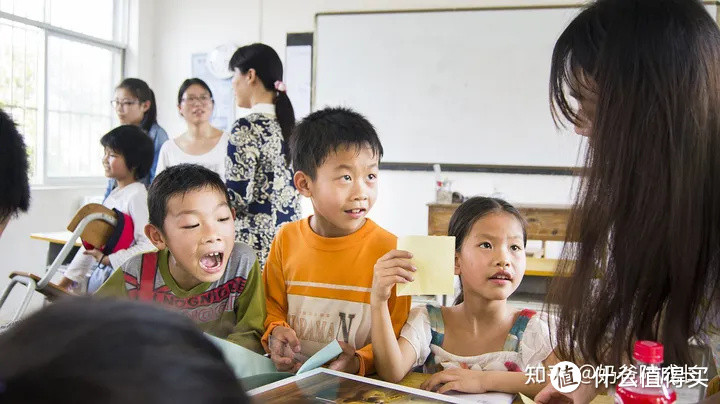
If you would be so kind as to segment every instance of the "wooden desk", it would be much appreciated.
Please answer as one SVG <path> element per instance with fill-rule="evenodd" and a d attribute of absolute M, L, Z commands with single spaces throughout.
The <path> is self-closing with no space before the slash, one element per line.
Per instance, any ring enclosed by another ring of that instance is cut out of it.
<path fill-rule="evenodd" d="M 544 258 L 545 241 L 566 241 L 566 231 L 570 213 L 570 206 L 564 205 L 515 205 L 527 220 L 527 232 L 528 240 L 542 240 L 542 252 L 541 257 L 527 257 L 527 263 L 526 276 L 553 277 L 560 260 Z M 450 218 L 460 204 L 428 204 L 428 235 L 446 235 Z"/>
<path fill-rule="evenodd" d="M 419 388 L 422 383 L 432 375 L 414 372 L 409 372 L 398 384 L 406 387 Z M 590 403 L 593 404 L 609 404 L 614 402 L 613 398 L 607 395 L 602 394 L 595 397 Z M 518 394 L 512 404 L 522 404 L 522 400 L 520 398 Z M 462 398 L 462 395 L 458 395 L 457 398 Z M 373 378 L 377 378 L 374 375 Z"/>
<path fill-rule="evenodd" d="M 46 259 L 46 265 L 50 265 L 57 256 L 64 245 L 68 242 L 72 235 L 72 233 L 68 231 L 61 231 L 57 232 L 50 232 L 32 233 L 29 238 L 36 240 L 45 241 L 49 243 Z M 75 242 L 74 247 L 65 259 L 62 264 L 68 264 L 76 254 L 81 244 L 79 239 Z"/>

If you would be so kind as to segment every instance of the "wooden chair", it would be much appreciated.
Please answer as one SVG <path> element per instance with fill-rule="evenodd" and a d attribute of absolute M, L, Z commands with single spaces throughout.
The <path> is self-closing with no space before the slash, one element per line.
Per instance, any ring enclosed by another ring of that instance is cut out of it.
<path fill-rule="evenodd" d="M 10 282 L 0 297 L 0 310 L 3 307 L 12 289 L 18 284 L 25 285 L 25 294 L 22 302 L 12 318 L 11 323 L 20 319 L 26 310 L 31 299 L 36 291 L 42 294 L 50 301 L 69 295 L 67 291 L 50 282 L 73 247 L 78 238 L 98 247 L 105 244 L 112 233 L 117 221 L 116 215 L 114 211 L 100 204 L 92 203 L 80 208 L 70 222 L 67 228 L 73 234 L 58 254 L 43 276 L 25 272 L 11 272 L 10 277 Z"/>

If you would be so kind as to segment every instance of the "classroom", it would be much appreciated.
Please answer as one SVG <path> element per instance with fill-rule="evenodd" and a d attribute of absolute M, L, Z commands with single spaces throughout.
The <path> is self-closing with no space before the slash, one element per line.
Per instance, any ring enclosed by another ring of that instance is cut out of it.
<path fill-rule="evenodd" d="M 671 402 L 720 401 L 720 292 L 720 153 L 720 1 L 711 0 L 334 0 L 1 0 L 0 5 L 0 194 L 0 289 L 0 354 L 32 352 L 31 327 L 68 317 L 79 332 L 99 325 L 82 323 L 107 313 L 124 313 L 137 324 L 137 345 L 163 344 L 165 336 L 140 333 L 150 317 L 178 328 L 178 349 L 217 356 L 202 369 L 168 358 L 180 379 L 211 368 L 219 375 L 214 386 L 171 386 L 176 401 L 239 402 L 376 402 L 380 400 L 455 402 L 615 402 L 637 393 Z M 601 368 L 619 370 L 623 364 L 664 376 L 655 389 L 621 384 L 646 374 L 613 374 L 614 382 L 600 377 Z M 73 399 L 91 402 L 146 396 L 140 402 L 164 402 L 144 387 Z M 10 387 L 20 368 L 9 362 L 0 366 L 0 402 L 23 396 Z M 64 359 L 81 340 L 65 329 L 48 353 Z M 567 392 L 558 385 L 568 370 L 557 363 L 594 371 Z M 103 384 L 102 376 L 89 381 L 68 372 L 73 383 Z M 65 402 L 68 398 L 39 395 L 38 402 Z M 112 338 L 89 349 L 113 350 Z M 220 379 L 228 375 L 241 383 L 223 387 Z M 684 369 L 685 380 L 671 379 L 673 369 Z M 530 380 L 538 368 L 544 380 Z M 139 365 L 149 374 L 159 367 Z"/>

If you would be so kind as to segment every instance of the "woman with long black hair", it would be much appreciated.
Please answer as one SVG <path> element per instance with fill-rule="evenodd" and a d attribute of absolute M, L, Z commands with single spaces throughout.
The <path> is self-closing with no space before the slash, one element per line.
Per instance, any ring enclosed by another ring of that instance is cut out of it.
<path fill-rule="evenodd" d="M 300 216 L 299 195 L 293 184 L 293 174 L 288 155 L 288 141 L 295 125 L 294 111 L 283 82 L 283 66 L 277 53 L 267 45 L 256 43 L 236 50 L 229 63 L 229 67 L 234 73 L 232 81 L 237 107 L 252 109 L 250 114 L 236 121 L 231 132 L 227 151 L 226 172 L 226 184 L 229 190 L 232 206 L 236 212 L 236 239 L 250 245 L 258 251 L 258 259 L 263 267 L 277 229 L 283 223 L 297 220 Z"/>

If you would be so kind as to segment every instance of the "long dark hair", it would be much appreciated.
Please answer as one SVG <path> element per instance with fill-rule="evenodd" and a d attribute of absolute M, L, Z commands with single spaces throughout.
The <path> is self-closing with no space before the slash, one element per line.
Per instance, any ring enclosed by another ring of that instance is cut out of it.
<path fill-rule="evenodd" d="M 562 359 L 619 366 L 630 358 L 633 345 L 638 338 L 664 342 L 667 363 L 691 363 L 687 340 L 707 328 L 708 313 L 718 302 L 720 263 L 720 42 L 719 28 L 698 0 L 597 0 L 578 15 L 560 36 L 553 51 L 550 84 L 550 99 L 556 121 L 579 122 L 567 91 L 577 94 L 592 87 L 596 103 L 586 160 L 588 166 L 581 182 L 568 233 L 580 246 L 565 249 L 558 271 L 549 294 L 549 303 L 559 303 L 558 352 Z"/>
<path fill-rule="evenodd" d="M 217 347 L 203 335 L 187 317 L 154 305 L 136 302 L 80 297 L 72 297 L 52 304 L 13 326 L 0 335 L 0 401 L 4 403 L 129 403 L 246 403 L 250 400 L 242 390 L 232 370 Z"/>
<path fill-rule="evenodd" d="M 116 87 L 125 89 L 138 99 L 141 104 L 150 100 L 150 107 L 144 114 L 140 127 L 147 132 L 149 132 L 151 128 L 157 121 L 157 111 L 154 93 L 145 81 L 137 78 L 126 78 Z"/>
<path fill-rule="evenodd" d="M 455 251 L 460 252 L 465 239 L 475 223 L 483 217 L 489 214 L 503 212 L 513 215 L 520 223 L 523 231 L 523 244 L 525 245 L 527 241 L 526 221 L 522 215 L 514 206 L 502 199 L 487 197 L 472 197 L 460 205 L 453 214 L 450 220 L 448 228 L 448 236 L 455 236 Z M 464 295 L 461 284 L 460 292 L 454 303 L 456 305 L 464 302 Z"/>
<path fill-rule="evenodd" d="M 295 116 L 292 104 L 285 91 L 276 91 L 274 82 L 283 80 L 283 68 L 282 63 L 278 55 L 270 46 L 260 43 L 255 43 L 237 49 L 230 60 L 229 65 L 230 70 L 238 69 L 242 74 L 246 74 L 248 70 L 254 69 L 265 89 L 276 93 L 275 102 L 276 114 L 285 142 L 289 140 L 295 125 Z"/>

